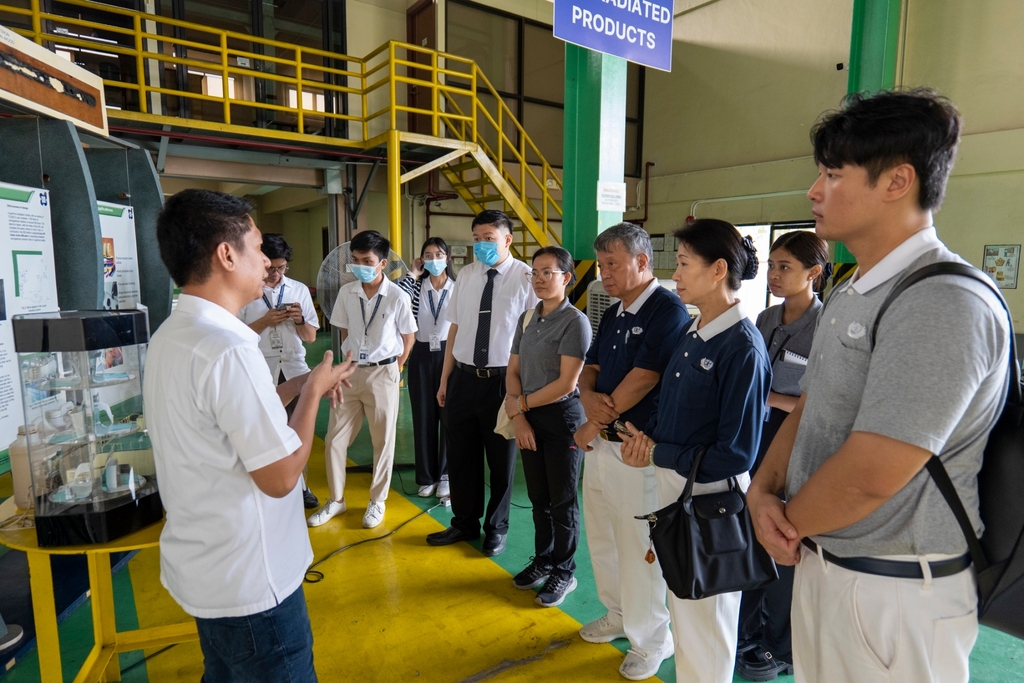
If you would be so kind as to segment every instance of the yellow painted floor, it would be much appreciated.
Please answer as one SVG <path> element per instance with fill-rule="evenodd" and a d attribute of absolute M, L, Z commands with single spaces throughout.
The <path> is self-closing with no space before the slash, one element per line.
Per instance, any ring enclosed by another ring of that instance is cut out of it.
<path fill-rule="evenodd" d="M 435 682 L 478 681 L 623 681 L 617 671 L 623 655 L 615 646 L 588 644 L 578 637 L 579 622 L 559 609 L 541 609 L 533 602 L 534 592 L 514 589 L 509 572 L 465 543 L 441 548 L 426 546 L 425 535 L 445 528 L 429 515 L 423 515 L 389 538 L 347 550 L 323 565 L 324 581 L 306 585 L 305 592 L 313 630 L 315 667 L 322 682 L 346 681 L 385 682 L 418 680 Z M 351 474 L 346 493 L 349 511 L 310 533 L 316 560 L 343 545 L 384 534 L 422 510 L 393 489 L 388 499 L 385 522 L 373 531 L 361 528 L 361 519 L 368 498 L 369 474 Z M 171 623 L 188 618 L 160 586 L 157 550 L 142 551 L 129 565 L 140 627 Z M 198 643 L 178 646 L 146 662 L 150 681 L 198 681 L 202 672 L 202 656 Z M 318 439 L 310 461 L 310 485 L 321 496 L 327 489 L 323 465 L 323 442 Z"/>

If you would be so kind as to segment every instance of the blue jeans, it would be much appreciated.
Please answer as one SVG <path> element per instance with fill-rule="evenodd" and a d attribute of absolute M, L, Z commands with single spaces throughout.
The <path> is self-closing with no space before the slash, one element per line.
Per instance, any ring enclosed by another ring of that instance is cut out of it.
<path fill-rule="evenodd" d="M 263 612 L 247 616 L 210 619 L 196 619 L 200 644 L 204 657 L 204 672 L 201 683 L 317 683 L 317 677 L 314 669 L 312 649 L 313 640 L 303 591 L 301 587 L 277 606 Z"/>

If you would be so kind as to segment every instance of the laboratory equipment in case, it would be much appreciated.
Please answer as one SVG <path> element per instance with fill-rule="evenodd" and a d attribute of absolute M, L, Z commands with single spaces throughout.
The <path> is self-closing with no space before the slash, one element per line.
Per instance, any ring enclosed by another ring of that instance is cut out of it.
<path fill-rule="evenodd" d="M 28 442 L 38 544 L 47 547 L 108 542 L 161 520 L 163 516 L 151 446 L 145 427 L 142 394 L 143 369 L 149 337 L 147 314 L 140 310 L 120 311 L 73 311 L 14 316 L 13 329 L 22 387 L 26 430 L 34 430 L 39 437 Z"/>

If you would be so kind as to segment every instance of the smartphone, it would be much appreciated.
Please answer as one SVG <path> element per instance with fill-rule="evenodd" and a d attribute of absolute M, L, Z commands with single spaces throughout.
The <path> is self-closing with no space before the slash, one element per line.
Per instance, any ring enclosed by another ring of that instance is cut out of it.
<path fill-rule="evenodd" d="M 629 431 L 624 423 L 620 420 L 616 420 L 613 424 L 612 427 L 615 432 L 622 434 L 628 437 L 633 437 L 634 435 Z"/>
<path fill-rule="evenodd" d="M 278 310 L 285 310 L 297 305 L 297 304 L 293 302 L 291 303 L 282 303 L 277 306 Z"/>

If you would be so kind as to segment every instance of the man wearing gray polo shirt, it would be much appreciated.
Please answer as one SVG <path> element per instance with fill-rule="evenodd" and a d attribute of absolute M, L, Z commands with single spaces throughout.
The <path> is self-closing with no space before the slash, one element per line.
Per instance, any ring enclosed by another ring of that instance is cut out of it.
<path fill-rule="evenodd" d="M 796 564 L 792 618 L 795 680 L 835 683 L 889 681 L 968 682 L 968 656 L 978 633 L 976 588 L 963 535 L 946 502 L 924 468 L 932 454 L 939 455 L 979 533 L 977 481 L 988 433 L 998 417 L 1007 391 L 1008 321 L 996 296 L 983 284 L 956 275 L 932 278 L 903 292 L 881 319 L 873 349 L 870 334 L 882 303 L 896 284 L 921 266 L 942 261 L 964 262 L 938 240 L 931 215 L 940 205 L 959 139 L 960 117 L 950 102 L 926 90 L 849 97 L 840 111 L 827 113 L 811 132 L 820 175 L 809 191 L 819 236 L 844 243 L 858 260 L 858 272 L 832 292 L 819 318 L 798 405 L 780 429 L 747 495 L 759 540 L 781 564 Z M 774 494 L 785 489 L 786 504 Z"/>

